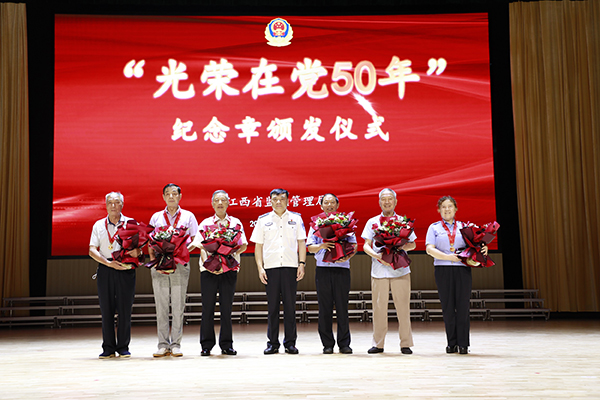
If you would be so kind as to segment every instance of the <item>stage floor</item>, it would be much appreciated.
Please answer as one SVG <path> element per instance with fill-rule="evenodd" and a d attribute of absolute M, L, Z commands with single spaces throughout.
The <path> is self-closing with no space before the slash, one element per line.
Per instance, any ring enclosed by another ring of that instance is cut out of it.
<path fill-rule="evenodd" d="M 239 356 L 221 356 L 217 345 L 211 357 L 200 357 L 199 324 L 185 326 L 181 358 L 152 359 L 157 340 L 154 326 L 133 326 L 130 359 L 99 360 L 101 341 L 100 326 L 54 329 L 0 328 L 0 399 L 330 399 L 395 399 L 403 397 L 414 399 L 470 398 L 493 399 L 511 399 L 600 398 L 600 321 L 580 320 L 511 320 L 506 321 L 472 321 L 470 355 L 445 354 L 445 338 L 442 321 L 413 322 L 414 355 L 400 354 L 396 323 L 391 322 L 383 354 L 369 355 L 365 352 L 371 347 L 371 323 L 351 323 L 353 355 L 332 354 L 323 356 L 316 322 L 298 324 L 298 355 L 279 354 L 266 356 L 262 354 L 266 341 L 266 324 L 255 322 L 245 325 L 234 324 L 234 346 Z"/>

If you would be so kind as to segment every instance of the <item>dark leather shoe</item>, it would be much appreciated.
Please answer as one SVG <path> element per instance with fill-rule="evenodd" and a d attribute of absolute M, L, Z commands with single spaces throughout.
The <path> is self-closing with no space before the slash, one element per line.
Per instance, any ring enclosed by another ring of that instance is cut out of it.
<path fill-rule="evenodd" d="M 341 347 L 339 351 L 343 354 L 352 354 L 353 352 L 352 348 L 351 348 L 348 346 L 343 346 L 345 347 Z"/>
<path fill-rule="evenodd" d="M 323 352 L 323 354 L 333 354 L 333 352 L 334 352 L 332 347 L 324 347 Z"/>
<path fill-rule="evenodd" d="M 458 346 L 456 345 L 454 346 L 447 346 L 446 349 L 446 353 L 450 354 L 453 353 L 457 353 L 458 351 Z"/>
<path fill-rule="evenodd" d="M 233 356 L 237 355 L 237 351 L 232 348 L 228 348 L 226 349 L 222 349 L 221 352 L 222 355 L 228 355 Z"/>
<path fill-rule="evenodd" d="M 384 349 L 382 348 L 378 348 L 374 346 L 368 350 L 368 354 L 384 353 Z"/>
<path fill-rule="evenodd" d="M 279 352 L 279 348 L 277 347 L 275 347 L 269 344 L 265 350 L 264 349 L 264 354 L 267 355 L 271 354 L 275 354 Z"/>
<path fill-rule="evenodd" d="M 468 354 L 468 347 L 459 347 L 458 350 L 459 354 Z"/>
<path fill-rule="evenodd" d="M 285 352 L 289 354 L 298 354 L 299 352 L 299 351 L 295 346 L 291 345 L 291 346 L 285 348 Z"/>
<path fill-rule="evenodd" d="M 211 354 L 209 349 L 202 349 L 201 353 L 199 354 L 202 356 L 210 356 L 210 354 Z"/>
<path fill-rule="evenodd" d="M 401 353 L 404 354 L 413 354 L 413 351 L 408 347 L 402 347 L 401 349 Z"/>

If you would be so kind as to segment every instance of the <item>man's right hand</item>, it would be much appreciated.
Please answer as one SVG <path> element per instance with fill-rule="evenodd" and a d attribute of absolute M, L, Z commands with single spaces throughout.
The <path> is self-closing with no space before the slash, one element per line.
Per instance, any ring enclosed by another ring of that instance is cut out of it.
<path fill-rule="evenodd" d="M 262 267 L 261 266 L 258 270 L 259 278 L 262 283 L 266 285 L 267 285 L 267 275 L 265 269 Z"/>
<path fill-rule="evenodd" d="M 110 261 L 108 266 L 116 270 L 127 270 L 131 269 L 128 265 L 120 263 L 121 262 L 116 261 L 112 260 L 114 261 Z"/>

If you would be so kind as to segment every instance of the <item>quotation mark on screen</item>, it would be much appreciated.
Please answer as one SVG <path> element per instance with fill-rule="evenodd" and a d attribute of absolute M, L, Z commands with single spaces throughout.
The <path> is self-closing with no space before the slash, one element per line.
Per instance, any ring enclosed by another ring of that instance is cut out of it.
<path fill-rule="evenodd" d="M 428 66 L 429 68 L 427 72 L 427 75 L 432 75 L 435 71 L 436 75 L 439 75 L 445 71 L 447 65 L 447 61 L 443 58 L 435 59 L 436 58 L 431 58 L 428 62 Z"/>
<path fill-rule="evenodd" d="M 141 78 L 142 77 L 144 73 L 143 68 L 145 64 L 145 60 L 142 60 L 136 63 L 136 60 L 130 60 L 125 66 L 123 71 L 124 75 L 126 78 L 130 78 L 134 76 L 137 78 Z"/>

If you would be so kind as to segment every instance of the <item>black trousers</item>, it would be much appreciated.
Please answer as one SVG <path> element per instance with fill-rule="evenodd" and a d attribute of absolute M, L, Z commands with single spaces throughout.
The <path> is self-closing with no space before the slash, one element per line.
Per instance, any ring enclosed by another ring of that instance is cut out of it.
<path fill-rule="evenodd" d="M 214 274 L 208 271 L 202 271 L 201 276 L 202 312 L 200 338 L 201 348 L 210 350 L 215 346 L 216 342 L 214 326 L 214 314 L 218 292 L 219 298 L 220 322 L 219 343 L 220 349 L 228 349 L 232 347 L 232 322 L 231 317 L 232 307 L 237 279 L 237 271 L 230 271 L 220 274 Z"/>
<path fill-rule="evenodd" d="M 470 314 L 470 300 L 472 285 L 472 275 L 470 267 L 462 266 L 435 266 L 435 278 L 441 303 L 446 332 L 448 346 L 453 346 L 457 345 L 463 347 L 469 346 Z"/>
<path fill-rule="evenodd" d="M 129 350 L 129 346 L 131 335 L 131 321 L 132 307 L 135 295 L 136 275 L 135 269 L 127 270 L 118 270 L 99 264 L 97 275 L 97 283 L 99 303 L 102 317 L 102 334 L 103 340 L 102 347 L 104 352 L 112 353 L 116 352 L 121 353 Z M 115 338 L 115 313 L 119 314 Z"/>
<path fill-rule="evenodd" d="M 280 345 L 279 338 L 279 322 L 280 298 L 283 304 L 284 320 L 284 347 L 295 346 L 297 336 L 296 325 L 296 312 L 297 268 L 289 267 L 274 268 L 266 269 L 267 279 L 266 291 L 268 306 L 268 332 L 267 330 L 268 344 L 278 349 Z"/>
<path fill-rule="evenodd" d="M 335 305 L 337 324 L 337 343 L 340 348 L 349 346 L 351 341 L 349 326 L 348 305 L 350 286 L 351 281 L 349 268 L 331 267 L 321 267 L 317 266 L 315 278 L 317 291 L 319 312 L 318 319 L 318 331 L 324 348 L 325 347 L 334 347 L 335 341 L 332 328 L 333 320 L 333 311 Z"/>

